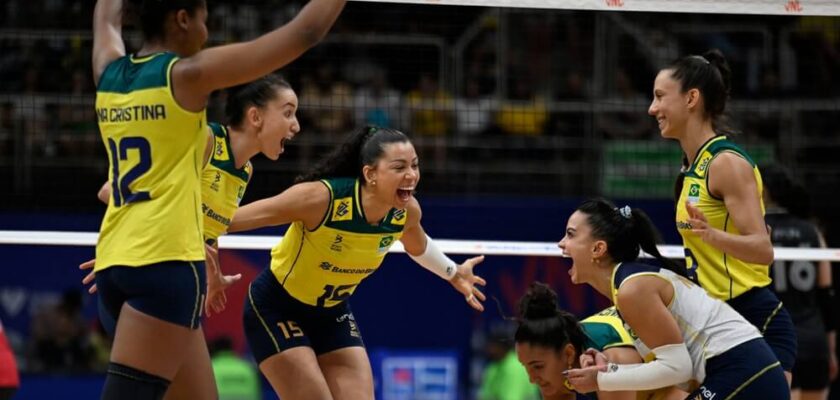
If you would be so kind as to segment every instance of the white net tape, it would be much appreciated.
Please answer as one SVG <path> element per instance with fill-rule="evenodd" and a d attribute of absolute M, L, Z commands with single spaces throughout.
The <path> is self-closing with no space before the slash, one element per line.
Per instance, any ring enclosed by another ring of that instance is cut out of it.
<path fill-rule="evenodd" d="M 453 5 L 495 7 L 585 10 L 630 11 L 697 13 L 752 14 L 792 15 L 814 15 L 833 16 L 840 15 L 840 1 L 833 0 L 650 0 L 356 0 L 360 1 L 386 3 L 404 3 L 438 5 Z"/>
<path fill-rule="evenodd" d="M 436 244 L 447 254 L 527 256 L 547 256 L 560 257 L 561 253 L 556 242 L 535 242 L 435 239 Z M 58 246 L 95 246 L 98 234 L 93 232 L 29 231 L 0 231 L 0 245 L 35 245 Z M 219 238 L 219 247 L 223 249 L 268 250 L 278 243 L 283 236 L 231 235 Z M 840 261 L 840 249 L 775 248 L 775 259 L 780 260 L 817 260 Z M 683 246 L 662 245 L 658 248 L 664 256 L 677 259 L 684 257 Z M 391 248 L 391 252 L 405 252 L 400 242 L 396 242 Z"/>

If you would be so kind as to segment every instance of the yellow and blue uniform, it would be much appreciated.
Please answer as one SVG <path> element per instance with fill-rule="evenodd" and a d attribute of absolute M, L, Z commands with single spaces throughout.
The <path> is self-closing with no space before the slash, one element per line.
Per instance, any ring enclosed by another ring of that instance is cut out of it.
<path fill-rule="evenodd" d="M 779 300 L 770 290 L 769 266 L 742 261 L 705 242 L 697 235 L 691 232 L 686 202 L 691 203 L 702 211 L 707 220 L 709 227 L 733 234 L 741 234 L 731 221 L 731 215 L 723 200 L 709 191 L 709 167 L 715 158 L 725 152 L 735 153 L 751 164 L 758 191 L 756 195 L 761 202 L 763 187 L 762 180 L 758 167 L 745 151 L 723 136 L 716 136 L 705 143 L 699 150 L 695 159 L 683 173 L 683 180 L 677 205 L 676 220 L 677 228 L 683 239 L 689 278 L 697 282 L 714 297 L 726 301 L 761 331 L 786 371 L 792 370 L 796 352 L 796 338 L 793 325 L 789 315 Z M 763 215 L 764 207 L 762 200 L 761 209 Z"/>
<path fill-rule="evenodd" d="M 401 238 L 407 217 L 406 209 L 391 209 L 377 225 L 368 224 L 361 199 L 361 185 L 355 178 L 335 178 L 320 181 L 328 188 L 330 195 L 328 208 L 319 226 L 312 230 L 307 229 L 300 220 L 292 223 L 281 241 L 272 251 L 271 269 L 259 275 L 249 288 L 249 295 L 246 302 L 244 323 L 247 338 L 258 362 L 289 348 L 300 346 L 309 346 L 319 355 L 339 348 L 363 345 L 359 331 L 347 300 L 361 281 L 377 270 L 392 244 Z"/>
<path fill-rule="evenodd" d="M 700 286 L 670 270 L 636 262 L 623 262 L 614 268 L 611 283 L 611 291 L 614 304 L 621 286 L 630 280 L 643 276 L 659 278 L 673 287 L 673 296 L 666 308 L 678 327 L 691 361 L 691 380 L 678 385 L 682 389 L 692 390 L 687 399 L 789 399 L 790 393 L 780 364 L 758 330 L 722 300 L 714 298 Z M 624 325 L 633 340 L 635 347 L 644 360 L 650 361 L 656 358 L 654 351 L 634 333 L 630 326 Z"/>
<path fill-rule="evenodd" d="M 123 56 L 108 65 L 100 78 L 96 99 L 96 113 L 101 133 L 109 158 L 109 179 L 112 191 L 107 210 L 102 222 L 96 252 L 97 285 L 108 317 L 115 319 L 123 302 L 127 302 L 139 310 L 162 319 L 192 327 L 197 327 L 200 311 L 199 303 L 204 293 L 204 252 L 202 234 L 200 175 L 206 139 L 205 111 L 193 112 L 182 108 L 174 98 L 170 73 L 178 58 L 175 54 L 166 52 L 143 57 Z M 154 283 L 156 271 L 160 271 L 167 279 L 181 284 L 170 287 Z M 145 272 L 108 272 L 114 269 L 141 269 Z M 130 282 L 132 290 L 122 289 Z"/>
<path fill-rule="evenodd" d="M 306 304 L 322 307 L 334 306 L 350 296 L 361 281 L 376 271 L 393 243 L 401 238 L 407 215 L 405 210 L 391 209 L 379 225 L 372 225 L 367 222 L 361 203 L 359 180 L 343 178 L 320 181 L 330 189 L 330 206 L 321 225 L 312 231 L 307 230 L 300 221 L 292 223 L 283 240 L 272 249 L 271 272 L 291 296 Z"/>
<path fill-rule="evenodd" d="M 210 122 L 209 126 L 213 136 L 213 146 L 212 153 L 202 172 L 202 211 L 204 215 L 204 238 L 205 242 L 212 245 L 216 243 L 218 237 L 226 233 L 235 212 L 238 208 L 253 172 L 252 164 L 249 160 L 240 168 L 236 168 L 234 156 L 230 143 L 229 132 L 225 126 Z"/>
<path fill-rule="evenodd" d="M 586 337 L 584 348 L 593 348 L 602 352 L 608 349 L 620 347 L 625 347 L 632 348 L 635 352 L 634 341 L 630 334 L 624 326 L 624 323 L 619 314 L 615 306 L 611 306 L 581 321 L 581 325 Z M 668 388 L 658 390 L 638 392 L 636 396 L 637 400 L 653 400 L 662 398 L 669 392 Z M 598 398 L 593 393 L 590 398 Z"/>

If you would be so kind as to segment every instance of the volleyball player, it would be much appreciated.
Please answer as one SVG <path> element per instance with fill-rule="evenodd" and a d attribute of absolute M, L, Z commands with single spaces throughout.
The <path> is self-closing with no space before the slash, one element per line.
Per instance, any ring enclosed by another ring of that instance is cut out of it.
<path fill-rule="evenodd" d="M 373 399 L 373 382 L 370 364 L 363 346 L 362 336 L 347 300 L 362 280 L 377 270 L 393 243 L 399 239 L 412 259 L 451 283 L 474 309 L 483 310 L 484 295 L 473 285 L 484 285 L 486 281 L 473 274 L 473 269 L 484 257 L 471 258 L 459 265 L 444 255 L 425 233 L 420 223 L 422 215 L 420 205 L 413 195 L 420 178 L 418 159 L 414 147 L 406 135 L 394 129 L 366 127 L 353 133 L 346 141 L 325 157 L 309 172 L 297 178 L 297 183 L 278 195 L 243 206 L 237 211 L 230 227 L 233 232 L 286 224 L 291 224 L 282 241 L 272 249 L 271 268 L 263 271 L 250 285 L 244 311 L 244 327 L 249 344 L 261 371 L 282 399 Z"/>
<path fill-rule="evenodd" d="M 580 205 L 569 219 L 564 238 L 558 243 L 564 254 L 572 259 L 571 278 L 574 283 L 586 283 L 611 300 L 616 307 L 642 358 L 652 360 L 643 364 L 596 363 L 592 366 L 571 370 L 567 373 L 570 383 L 580 392 L 635 390 L 650 390 L 678 384 L 692 393 L 686 398 L 723 399 L 787 399 L 790 395 L 782 368 L 758 330 L 723 301 L 713 298 L 703 289 L 685 277 L 686 270 L 660 255 L 656 246 L 657 232 L 648 218 L 641 210 L 628 207 L 617 208 L 606 200 L 589 200 Z M 641 249 L 654 256 L 661 267 L 636 262 Z M 606 359 L 602 354 L 594 351 L 593 360 Z"/>
<path fill-rule="evenodd" d="M 798 352 L 793 369 L 792 397 L 806 400 L 826 399 L 830 380 L 836 378 L 838 368 L 835 349 L 836 333 L 836 312 L 831 273 L 831 264 L 827 261 L 788 261 L 776 260 L 771 270 L 773 277 L 773 288 L 790 313 L 796 327 Z M 819 248 L 826 246 L 818 227 L 808 220 L 810 216 L 809 196 L 804 187 L 782 166 L 773 164 L 761 167 L 765 186 L 764 199 L 767 209 L 765 220 L 771 228 L 771 235 L 774 245 L 781 247 Z"/>
<path fill-rule="evenodd" d="M 725 301 L 760 330 L 782 365 L 789 380 L 796 352 L 796 336 L 790 316 L 769 286 L 771 282 L 767 266 L 773 262 L 773 248 L 763 217 L 762 180 L 757 166 L 747 153 L 724 136 L 726 128 L 721 123 L 730 89 L 730 69 L 723 55 L 717 49 L 700 56 L 686 56 L 675 61 L 658 73 L 653 87 L 653 99 L 648 112 L 657 119 L 662 137 L 679 141 L 684 157 L 683 169 L 677 183 L 676 225 L 684 243 L 688 277 L 702 286 L 714 297 Z"/>
<path fill-rule="evenodd" d="M 633 344 L 633 339 L 625 328 L 614 306 L 608 308 L 579 322 L 573 315 L 557 308 L 556 294 L 544 283 L 534 282 L 520 301 L 520 318 L 515 337 L 517 356 L 526 369 L 532 382 L 538 385 L 544 398 L 557 400 L 564 399 L 575 399 L 575 389 L 569 382 L 564 372 L 581 366 L 579 360 L 584 359 L 595 350 L 602 352 L 605 357 L 615 364 L 636 364 L 644 362 Z M 671 387 L 652 391 L 597 391 L 597 400 L 643 400 L 684 399 L 685 393 Z M 590 349 L 585 355 L 583 349 Z"/>
<path fill-rule="evenodd" d="M 228 89 L 225 109 L 227 125 L 212 122 L 208 123 L 208 141 L 205 151 L 205 163 L 202 172 L 202 206 L 205 243 L 210 246 L 207 266 L 210 271 L 205 309 L 208 315 L 212 312 L 221 313 L 226 302 L 224 288 L 237 281 L 240 276 L 223 276 L 215 259 L 218 237 L 226 233 L 229 224 L 245 192 L 254 170 L 250 159 L 259 153 L 275 161 L 284 151 L 286 142 L 293 139 L 301 130 L 296 114 L 299 99 L 287 81 L 276 75 L 271 74 L 252 82 Z M 107 204 L 111 195 L 111 185 L 107 181 L 99 191 L 98 198 Z M 94 280 L 95 272 L 91 272 L 83 280 L 84 285 L 90 284 Z M 95 259 L 81 265 L 81 270 L 94 267 Z M 95 283 L 89 290 L 92 294 L 96 291 Z"/>
<path fill-rule="evenodd" d="M 138 6 L 145 42 L 136 54 L 126 55 L 121 35 L 122 1 L 100 0 L 94 11 L 93 77 L 97 87 L 96 113 L 111 165 L 109 175 L 112 193 L 97 242 L 96 282 L 102 304 L 103 319 L 118 317 L 110 364 L 102 394 L 103 399 L 161 399 L 171 380 L 188 381 L 196 388 L 193 398 L 213 398 L 216 392 L 206 347 L 199 327 L 202 299 L 205 294 L 203 232 L 201 216 L 200 175 L 206 134 L 205 107 L 211 91 L 251 81 L 292 61 L 324 36 L 344 6 L 344 0 L 312 0 L 290 23 L 252 41 L 202 50 L 208 36 L 205 24 L 207 10 L 204 0 L 142 0 Z"/>

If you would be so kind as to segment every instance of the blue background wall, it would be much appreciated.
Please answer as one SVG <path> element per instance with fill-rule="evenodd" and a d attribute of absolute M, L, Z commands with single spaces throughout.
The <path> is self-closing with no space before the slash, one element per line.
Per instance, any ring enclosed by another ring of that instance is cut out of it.
<path fill-rule="evenodd" d="M 552 257 L 488 257 L 476 270 L 489 281 L 485 293 L 499 302 L 489 299 L 484 313 L 475 312 L 466 305 L 462 297 L 445 282 L 416 265 L 404 254 L 390 254 L 380 270 L 362 283 L 350 301 L 367 346 L 372 352 L 400 350 L 423 351 L 447 351 L 459 357 L 461 390 L 469 385 L 468 366 L 473 353 L 470 340 L 502 319 L 502 314 L 514 316 L 517 301 L 531 282 L 537 280 L 549 283 L 558 293 L 562 307 L 580 316 L 586 316 L 608 303 L 588 287 L 572 285 L 568 278 L 566 260 Z M 423 225 L 432 237 L 454 239 L 556 241 L 561 238 L 567 219 L 579 200 L 500 198 L 421 198 L 424 212 Z M 27 246 L 0 246 L 0 260 L 3 270 L 0 286 L 0 315 L 11 341 L 21 343 L 28 334 L 31 315 L 40 305 L 56 301 L 65 289 L 79 288 L 84 272 L 78 270 L 78 264 L 94 257 L 93 247 Z M 96 231 L 101 215 L 0 215 L 0 229 L 34 229 Z M 68 384 L 81 391 L 78 398 L 88 398 L 83 392 L 97 393 L 101 376 L 69 377 L 60 378 L 26 375 L 18 399 L 49 398 L 51 389 L 67 394 Z M 246 351 L 241 331 L 240 312 L 247 284 L 242 282 L 229 292 L 231 302 L 224 313 L 205 320 L 205 330 L 209 339 L 222 335 L 234 336 L 238 351 Z M 221 252 L 223 268 L 226 272 L 242 272 L 248 281 L 269 263 L 268 251 L 225 251 Z M 679 243 L 673 227 L 673 203 L 666 201 L 635 202 L 628 204 L 645 209 L 662 231 L 668 244 Z M 85 317 L 93 326 L 96 318 L 95 296 L 85 295 Z M 259 232 L 275 235 L 282 234 L 283 229 L 270 229 Z M 454 260 L 461 262 L 466 256 L 453 255 Z"/>

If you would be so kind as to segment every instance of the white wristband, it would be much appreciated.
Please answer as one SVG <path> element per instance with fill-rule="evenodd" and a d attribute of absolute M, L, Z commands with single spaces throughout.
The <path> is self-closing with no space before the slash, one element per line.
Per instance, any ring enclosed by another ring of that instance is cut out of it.
<path fill-rule="evenodd" d="M 608 391 L 643 390 L 651 390 L 683 383 L 691 379 L 693 366 L 687 346 L 683 343 L 659 346 L 651 351 L 656 355 L 656 359 L 648 363 L 640 364 L 610 364 L 607 372 L 598 372 L 597 377 L 598 390 Z"/>
<path fill-rule="evenodd" d="M 449 280 L 457 274 L 457 264 L 445 255 L 434 243 L 431 238 L 426 235 L 426 247 L 424 253 L 418 256 L 408 254 L 414 261 L 426 269 L 434 273 L 444 279 Z"/>

